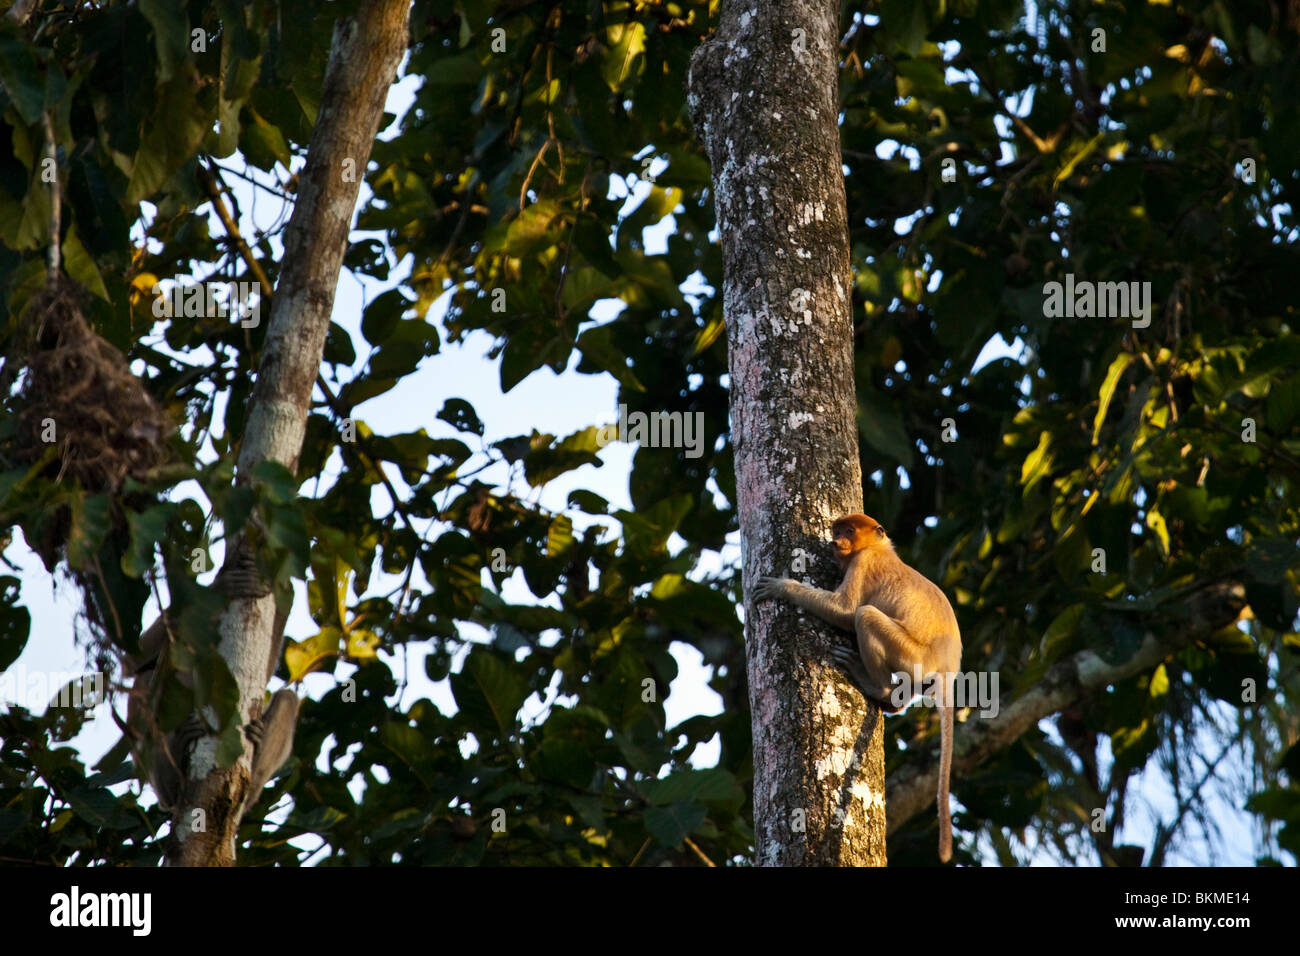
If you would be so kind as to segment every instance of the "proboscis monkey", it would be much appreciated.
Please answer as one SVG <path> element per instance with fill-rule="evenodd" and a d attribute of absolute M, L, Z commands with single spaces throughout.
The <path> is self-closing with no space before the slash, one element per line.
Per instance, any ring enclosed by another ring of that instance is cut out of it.
<path fill-rule="evenodd" d="M 856 633 L 860 661 L 848 647 L 838 647 L 831 653 L 867 695 L 878 701 L 886 712 L 895 713 L 902 708 L 893 694 L 893 674 L 904 671 L 907 680 L 933 680 L 941 715 L 941 750 L 937 799 L 939 819 L 939 858 L 946 863 L 951 857 L 952 847 L 949 793 L 953 738 L 953 685 L 960 666 L 961 644 L 959 629 L 951 604 L 939 587 L 900 559 L 882 525 L 865 514 L 852 514 L 837 519 L 832 526 L 832 540 L 845 577 L 835 592 L 812 588 L 788 578 L 760 577 L 754 592 L 754 600 L 783 599 L 813 613 L 831 625 Z M 921 692 L 920 685 L 913 685 L 909 697 Z"/>
<path fill-rule="evenodd" d="M 151 715 L 155 706 L 154 683 L 169 665 L 168 652 L 170 647 L 169 620 L 165 612 L 141 636 L 139 658 L 127 658 L 123 671 L 134 679 L 127 701 L 127 726 L 133 738 L 137 765 L 145 768 L 162 809 L 172 810 L 180 800 L 187 775 L 191 746 L 206 733 L 195 714 L 170 733 L 162 734 Z M 262 714 L 252 720 L 244 730 L 254 746 L 249 790 L 241 814 L 258 799 L 263 788 L 291 753 L 300 700 L 293 690 L 285 687 L 274 694 Z M 232 594 L 249 575 L 239 556 L 218 575 L 215 585 Z M 285 616 L 277 611 L 266 674 L 268 682 L 279 663 Z M 192 686 L 192 676 L 182 671 L 178 679 L 187 686 Z"/>

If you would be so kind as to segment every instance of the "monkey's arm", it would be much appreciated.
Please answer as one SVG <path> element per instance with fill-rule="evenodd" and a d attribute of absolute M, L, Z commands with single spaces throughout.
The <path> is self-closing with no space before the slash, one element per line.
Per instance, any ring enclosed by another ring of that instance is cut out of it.
<path fill-rule="evenodd" d="M 827 591 L 809 587 L 789 578 L 764 577 L 760 577 L 754 590 L 754 600 L 782 599 L 816 615 L 833 626 L 850 631 L 854 630 L 854 612 L 856 605 L 854 597 L 845 590 Z"/>
<path fill-rule="evenodd" d="M 850 631 L 855 631 L 854 610 L 851 596 L 842 591 L 831 592 L 808 587 L 794 580 L 761 577 L 753 595 L 757 600 L 777 598 L 787 600 L 815 614 L 834 626 Z M 857 650 L 848 646 L 836 646 L 830 650 L 831 658 L 863 695 L 877 701 L 886 713 L 896 713 L 902 710 L 900 706 L 890 701 L 887 687 L 870 676 Z"/>

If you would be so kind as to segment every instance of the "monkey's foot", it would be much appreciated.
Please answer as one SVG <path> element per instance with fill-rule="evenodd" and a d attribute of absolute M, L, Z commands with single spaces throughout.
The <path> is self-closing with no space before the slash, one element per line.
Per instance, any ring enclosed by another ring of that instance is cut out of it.
<path fill-rule="evenodd" d="M 844 645 L 836 645 L 831 648 L 830 655 L 834 661 L 863 695 L 879 705 L 882 711 L 889 714 L 899 714 L 905 707 L 893 705 L 888 690 L 883 691 L 870 680 L 857 649 Z"/>
<path fill-rule="evenodd" d="M 906 709 L 906 705 L 897 706 L 893 704 L 891 699 L 887 698 L 883 700 L 872 697 L 873 701 L 877 703 L 882 712 L 892 715 L 896 715 Z"/>

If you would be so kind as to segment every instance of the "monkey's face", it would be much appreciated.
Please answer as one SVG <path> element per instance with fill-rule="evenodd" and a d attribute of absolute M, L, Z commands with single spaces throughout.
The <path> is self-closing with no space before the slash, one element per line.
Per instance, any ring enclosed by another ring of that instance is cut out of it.
<path fill-rule="evenodd" d="M 833 532 L 832 542 L 838 559 L 843 563 L 852 554 L 855 549 L 854 545 L 855 533 L 854 529 L 846 525 L 836 525 Z"/>
<path fill-rule="evenodd" d="M 855 514 L 842 517 L 832 524 L 832 541 L 836 556 L 841 565 L 847 564 L 855 552 L 874 546 L 886 537 L 884 529 L 875 519 L 863 514 Z"/>

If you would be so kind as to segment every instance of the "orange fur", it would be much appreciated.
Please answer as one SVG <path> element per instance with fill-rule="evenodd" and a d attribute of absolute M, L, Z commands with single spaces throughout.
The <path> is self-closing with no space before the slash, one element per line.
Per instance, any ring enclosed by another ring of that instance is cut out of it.
<path fill-rule="evenodd" d="M 900 559 L 881 524 L 865 514 L 850 514 L 835 520 L 831 529 L 837 563 L 845 570 L 842 582 L 834 592 L 809 587 L 791 579 L 760 577 L 754 592 L 755 600 L 774 598 L 786 599 L 837 627 L 855 632 L 862 667 L 851 669 L 862 690 L 892 712 L 897 710 L 890 701 L 893 690 L 893 674 L 902 671 L 911 678 L 941 675 L 941 754 L 937 800 L 940 820 L 939 855 L 945 863 L 951 856 L 951 829 L 949 795 L 953 733 L 953 678 L 960 668 L 961 642 L 956 616 L 942 589 Z"/>

